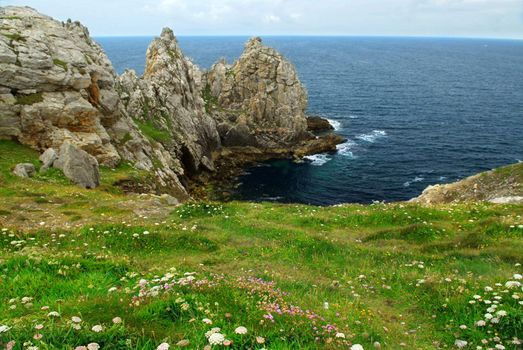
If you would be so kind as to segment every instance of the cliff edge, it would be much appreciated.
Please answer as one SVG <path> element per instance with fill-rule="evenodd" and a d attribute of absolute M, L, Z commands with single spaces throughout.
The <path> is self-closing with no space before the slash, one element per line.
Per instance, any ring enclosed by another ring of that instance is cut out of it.
<path fill-rule="evenodd" d="M 455 203 L 473 201 L 486 201 L 499 204 L 514 204 L 523 203 L 523 163 L 519 163 L 499 168 L 472 176 L 458 182 L 442 185 L 429 186 L 420 196 L 410 201 L 412 202 L 426 204 L 436 204 Z"/>

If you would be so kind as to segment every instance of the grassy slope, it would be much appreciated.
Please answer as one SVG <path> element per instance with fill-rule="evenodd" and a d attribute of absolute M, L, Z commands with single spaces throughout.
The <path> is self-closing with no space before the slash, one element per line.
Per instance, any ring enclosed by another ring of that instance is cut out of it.
<path fill-rule="evenodd" d="M 152 211 L 155 215 L 137 215 L 136 211 L 143 203 L 134 197 L 126 197 L 110 184 L 117 179 L 129 176 L 130 168 L 102 172 L 104 185 L 95 191 L 85 191 L 72 186 L 58 172 L 26 181 L 13 178 L 7 170 L 19 161 L 35 161 L 37 154 L 11 142 L 0 142 L 0 324 L 13 327 L 0 335 L 0 345 L 16 339 L 18 350 L 26 340 L 41 348 L 65 349 L 95 341 L 105 349 L 154 349 L 163 341 L 173 345 L 183 339 L 189 340 L 191 348 L 202 348 L 208 343 L 204 333 L 217 326 L 233 343 L 233 348 L 287 349 L 346 348 L 352 343 L 361 343 L 368 350 L 376 340 L 386 349 L 432 349 L 452 347 L 456 339 L 467 340 L 472 350 L 484 339 L 502 338 L 507 349 L 518 349 L 507 340 L 523 336 L 523 308 L 512 295 L 523 296 L 520 288 L 508 290 L 504 285 L 515 273 L 522 273 L 523 229 L 523 206 L 500 206 L 477 203 L 424 207 L 413 204 L 348 205 L 326 208 L 298 205 L 239 203 L 192 203 L 167 211 Z M 509 312 L 495 326 L 474 327 L 486 312 L 485 300 L 501 303 L 498 309 Z M 233 330 L 239 325 L 247 327 L 248 335 L 236 335 Z M 73 329 L 72 316 L 81 316 L 80 330 Z M 185 272 L 195 272 L 194 281 L 188 282 Z M 98 333 L 91 330 L 93 325 L 102 325 L 104 330 Z M 122 317 L 123 323 L 113 324 L 113 317 Z M 50 311 L 58 311 L 61 317 L 47 316 Z M 481 295 L 481 299 L 470 305 L 474 295 Z M 263 337 L 266 344 L 260 344 L 255 336 Z M 344 333 L 345 339 L 334 336 L 336 332 Z M 40 341 L 33 339 L 34 334 L 42 334 Z M 206 318 L 212 320 L 212 326 L 202 322 Z M 490 292 L 483 291 L 487 285 L 495 289 Z M 35 331 L 37 323 L 45 327 Z"/>

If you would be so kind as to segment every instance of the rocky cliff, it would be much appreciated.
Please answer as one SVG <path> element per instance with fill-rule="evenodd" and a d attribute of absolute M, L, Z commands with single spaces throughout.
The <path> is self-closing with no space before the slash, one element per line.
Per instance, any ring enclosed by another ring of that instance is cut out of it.
<path fill-rule="evenodd" d="M 277 157 L 303 156 L 310 153 L 332 151 L 342 139 L 334 136 L 316 137 L 308 132 L 306 119 L 307 95 L 293 66 L 276 51 L 263 45 L 259 38 L 253 38 L 246 44 L 244 54 L 231 66 L 219 61 L 209 72 L 202 73 L 181 51 L 171 29 L 166 29 L 149 46 L 146 57 L 146 68 L 142 78 L 131 70 L 118 77 L 101 47 L 90 38 L 87 28 L 76 22 L 59 22 L 28 7 L 1 7 L 0 12 L 0 138 L 11 138 L 42 152 L 50 149 L 57 154 L 65 142 L 93 156 L 98 164 L 114 168 L 123 161 L 150 172 L 152 181 L 146 188 L 139 184 L 139 191 L 169 192 L 181 200 L 189 198 L 188 188 L 192 180 L 204 174 L 216 173 L 216 160 L 224 174 L 248 161 Z"/>
<path fill-rule="evenodd" d="M 90 38 L 88 30 L 78 22 L 59 22 L 28 7 L 0 7 L 0 137 L 15 139 L 40 151 L 50 148 L 58 149 L 66 141 L 93 155 L 100 165 L 114 167 L 123 160 L 131 162 L 138 168 L 151 171 L 157 190 L 167 190 L 184 199 L 188 196 L 177 175 L 178 163 L 165 148 L 150 141 L 126 112 L 116 85 L 117 77 L 109 60 L 99 45 Z"/>
<path fill-rule="evenodd" d="M 307 106 L 307 93 L 300 81 L 293 65 L 274 49 L 264 46 L 261 39 L 256 37 L 249 40 L 245 46 L 245 51 L 238 60 L 231 65 L 222 60 L 214 65 L 210 71 L 205 74 L 205 81 L 204 94 L 208 110 L 217 121 L 220 135 L 224 146 L 249 146 L 268 149 L 282 147 L 291 147 L 297 143 L 311 137 L 307 132 L 307 122 L 305 113 Z"/>
<path fill-rule="evenodd" d="M 512 165 L 500 168 L 474 175 L 458 182 L 442 185 L 429 186 L 419 197 L 413 199 L 412 202 L 424 204 L 434 204 L 455 203 L 473 201 L 486 201 L 500 204 L 523 203 L 523 163 L 519 163 Z"/>

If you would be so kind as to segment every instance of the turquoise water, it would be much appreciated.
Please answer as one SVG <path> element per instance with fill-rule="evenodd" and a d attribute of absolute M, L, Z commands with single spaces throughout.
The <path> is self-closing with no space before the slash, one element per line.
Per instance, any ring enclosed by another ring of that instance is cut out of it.
<path fill-rule="evenodd" d="M 338 132 L 349 139 L 336 153 L 312 156 L 303 163 L 281 160 L 268 162 L 250 169 L 239 180 L 242 184 L 234 195 L 240 199 L 308 203 L 326 205 L 347 202 L 367 203 L 375 200 L 396 201 L 415 197 L 430 184 L 454 181 L 481 171 L 523 160 L 523 41 L 468 39 L 319 37 L 266 37 L 265 43 L 276 48 L 294 63 L 309 93 L 309 113 L 329 118 L 337 126 Z M 185 53 L 204 69 L 223 56 L 230 62 L 241 54 L 246 37 L 183 37 L 178 40 Z M 119 73 L 129 67 L 143 73 L 145 51 L 152 38 L 98 38 Z"/>

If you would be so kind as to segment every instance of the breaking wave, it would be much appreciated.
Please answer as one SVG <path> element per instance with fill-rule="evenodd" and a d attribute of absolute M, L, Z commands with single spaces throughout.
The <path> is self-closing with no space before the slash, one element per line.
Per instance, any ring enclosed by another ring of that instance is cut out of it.
<path fill-rule="evenodd" d="M 387 136 L 387 134 L 385 131 L 381 130 L 373 130 L 371 133 L 363 134 L 356 136 L 356 138 L 370 143 L 373 143 L 379 138 Z"/>
<path fill-rule="evenodd" d="M 304 158 L 310 161 L 312 166 L 321 166 L 328 162 L 332 159 L 329 155 L 325 154 L 314 154 L 316 155 L 305 156 Z"/>

